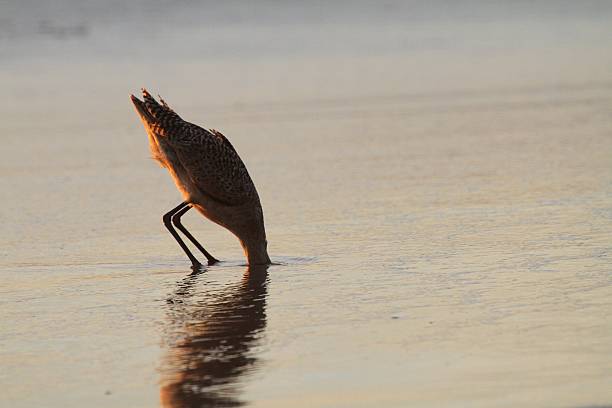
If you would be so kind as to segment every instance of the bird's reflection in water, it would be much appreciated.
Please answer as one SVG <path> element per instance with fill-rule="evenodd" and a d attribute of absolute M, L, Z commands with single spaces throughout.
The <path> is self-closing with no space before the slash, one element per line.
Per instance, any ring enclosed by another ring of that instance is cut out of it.
<path fill-rule="evenodd" d="M 238 396 L 241 380 L 256 367 L 257 361 L 252 348 L 258 344 L 266 324 L 265 306 L 267 289 L 267 267 L 249 267 L 240 283 L 216 288 L 213 284 L 197 284 L 204 272 L 192 274 L 182 281 L 168 300 L 169 332 L 167 336 L 169 348 L 162 372 L 161 402 L 164 407 L 232 407 L 244 405 Z"/>

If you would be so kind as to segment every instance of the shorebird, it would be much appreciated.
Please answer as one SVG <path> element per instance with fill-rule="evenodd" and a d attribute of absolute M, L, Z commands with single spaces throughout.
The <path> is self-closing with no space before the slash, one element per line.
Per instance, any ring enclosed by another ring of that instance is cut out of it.
<path fill-rule="evenodd" d="M 243 162 L 229 140 L 217 130 L 208 130 L 183 120 L 162 98 L 157 102 L 146 89 L 142 89 L 142 101 L 131 94 L 131 99 L 143 123 L 148 136 L 152 157 L 168 170 L 184 199 L 181 203 L 163 216 L 163 223 L 178 243 L 190 260 L 194 269 L 198 268 L 202 265 L 191 252 L 174 227 L 181 231 L 202 253 L 207 259 L 209 265 L 218 262 L 193 236 L 182 224 L 180 218 L 193 207 L 210 220 L 226 228 L 238 238 L 250 265 L 271 264 L 267 251 L 267 244 L 262 207 L 256 188 Z"/>

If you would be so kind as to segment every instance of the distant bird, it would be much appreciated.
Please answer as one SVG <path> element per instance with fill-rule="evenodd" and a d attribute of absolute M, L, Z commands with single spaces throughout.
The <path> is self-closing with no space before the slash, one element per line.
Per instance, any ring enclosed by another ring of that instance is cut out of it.
<path fill-rule="evenodd" d="M 262 207 L 254 184 L 244 164 L 229 140 L 217 130 L 207 130 L 185 121 L 169 107 L 167 103 L 160 97 L 160 104 L 153 98 L 146 89 L 142 89 L 142 101 L 131 94 L 131 99 L 143 123 L 149 138 L 150 147 L 153 158 L 169 171 L 184 198 L 183 202 L 163 216 L 163 222 L 191 261 L 194 269 L 202 265 L 191 252 L 172 225 L 179 229 L 206 257 L 209 265 L 219 262 L 193 236 L 181 223 L 180 217 L 193 207 L 210 220 L 226 228 L 238 237 L 250 265 L 271 264 L 267 251 L 267 244 Z"/>

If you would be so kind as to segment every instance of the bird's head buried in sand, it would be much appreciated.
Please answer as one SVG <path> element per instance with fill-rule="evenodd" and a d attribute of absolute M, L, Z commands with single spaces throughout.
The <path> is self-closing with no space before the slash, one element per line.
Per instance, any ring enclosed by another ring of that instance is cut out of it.
<path fill-rule="evenodd" d="M 216 130 L 208 130 L 185 121 L 169 107 L 162 98 L 159 103 L 143 88 L 141 100 L 131 94 L 131 99 L 144 125 L 149 138 L 150 147 L 153 158 L 169 171 L 177 187 L 184 197 L 184 202 L 163 216 L 164 223 L 196 268 L 201 265 L 183 241 L 175 228 L 179 229 L 206 257 L 210 265 L 218 261 L 206 251 L 181 223 L 180 217 L 191 208 L 195 208 L 208 219 L 226 228 L 238 237 L 250 265 L 258 265 L 271 264 L 267 251 L 267 244 L 262 207 L 256 188 L 244 164 L 235 149 L 226 137 Z"/>

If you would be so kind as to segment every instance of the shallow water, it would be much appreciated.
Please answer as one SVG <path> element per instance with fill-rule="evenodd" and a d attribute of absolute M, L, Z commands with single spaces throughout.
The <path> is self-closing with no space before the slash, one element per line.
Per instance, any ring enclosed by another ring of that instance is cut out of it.
<path fill-rule="evenodd" d="M 402 407 L 410 405 L 429 407 L 579 407 L 612 405 L 612 261 L 612 74 L 612 8 L 607 2 L 543 2 L 529 3 L 481 2 L 388 3 L 383 7 L 365 3 L 287 3 L 205 5 L 135 2 L 130 5 L 64 2 L 59 6 L 33 2 L 1 3 L 0 32 L 0 134 L 2 139 L 0 235 L 0 406 L 107 406 Z M 161 223 L 161 215 L 182 200 L 167 174 L 148 158 L 147 139 L 127 97 L 141 86 L 160 93 L 187 120 L 224 131 L 242 156 L 262 196 L 273 267 L 248 271 L 236 239 L 191 211 L 184 223 L 222 263 L 195 274 Z"/>

